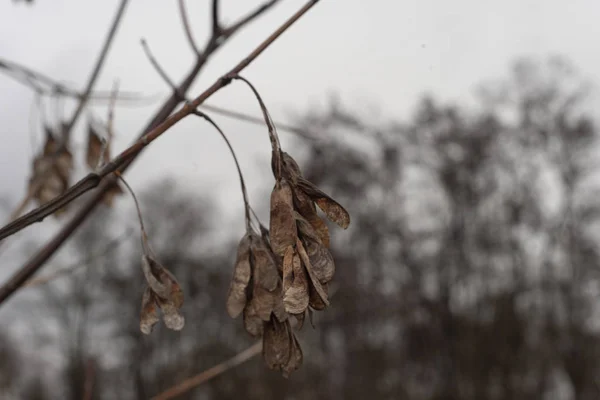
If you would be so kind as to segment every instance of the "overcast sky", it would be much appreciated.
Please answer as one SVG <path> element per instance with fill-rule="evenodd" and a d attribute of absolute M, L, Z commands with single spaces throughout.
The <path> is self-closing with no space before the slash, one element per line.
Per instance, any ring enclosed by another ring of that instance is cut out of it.
<path fill-rule="evenodd" d="M 480 81 L 504 77 L 512 60 L 520 56 L 562 55 L 568 57 L 585 77 L 600 83 L 600 54 L 598 50 L 600 3 L 596 0 L 513 0 L 493 1 L 471 0 L 343 0 L 321 0 L 310 12 L 287 32 L 242 74 L 257 86 L 275 119 L 287 121 L 292 113 L 302 112 L 324 103 L 329 93 L 336 92 L 350 107 L 370 107 L 372 123 L 406 115 L 422 92 L 427 91 L 446 99 L 467 100 Z M 0 2 L 0 57 L 18 62 L 81 88 L 95 60 L 119 1 L 37 0 L 32 6 L 11 1 Z M 115 79 L 119 79 L 121 90 L 166 95 L 168 90 L 147 61 L 140 45 L 140 38 L 146 38 L 155 55 L 174 80 L 179 81 L 191 65 L 192 55 L 181 27 L 176 0 L 131 0 L 98 85 L 98 89 L 110 89 Z M 199 120 L 190 118 L 178 125 L 152 145 L 130 172 L 129 179 L 133 188 L 142 188 L 147 180 L 174 174 L 196 191 L 216 188 L 233 197 L 239 195 L 234 166 L 219 136 Z M 8 77 L 0 75 L 0 197 L 7 197 L 13 207 L 24 193 L 32 154 L 29 126 L 32 92 Z M 191 95 L 198 94 L 242 58 L 303 4 L 303 0 L 284 0 L 276 8 L 240 33 L 213 58 L 193 87 Z M 269 174 L 269 143 L 264 129 L 216 116 L 238 151 L 251 188 L 261 187 L 260 177 Z M 117 137 L 113 149 L 122 150 L 130 143 L 160 104 L 158 100 L 149 106 L 117 108 L 115 122 Z M 236 83 L 219 92 L 208 102 L 259 116 L 259 109 L 254 99 L 242 84 Z M 204 43 L 209 27 L 209 0 L 188 0 L 187 4 L 193 30 L 199 44 Z M 251 0 L 224 0 L 221 7 L 224 21 L 232 21 L 262 2 Z M 83 146 L 85 137 L 80 125 L 74 140 Z M 105 117 L 106 106 L 94 107 L 97 115 Z M 53 121 L 56 117 L 55 108 L 49 108 L 47 114 Z M 36 224 L 30 231 L 41 232 Z"/>

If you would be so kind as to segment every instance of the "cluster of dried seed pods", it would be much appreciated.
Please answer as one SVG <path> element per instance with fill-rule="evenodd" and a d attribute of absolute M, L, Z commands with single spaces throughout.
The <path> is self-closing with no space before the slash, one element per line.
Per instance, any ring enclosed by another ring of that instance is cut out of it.
<path fill-rule="evenodd" d="M 263 357 L 267 365 L 272 369 L 280 370 L 286 377 L 303 363 L 303 354 L 291 324 L 291 316 L 296 320 L 296 330 L 302 329 L 307 312 L 311 316 L 313 310 L 322 310 L 329 305 L 327 288 L 334 275 L 335 265 L 329 248 L 329 231 L 326 223 L 317 213 L 317 205 L 331 221 L 346 229 L 351 221 L 345 209 L 303 177 L 298 165 L 289 154 L 279 151 L 274 153 L 272 165 L 276 181 L 270 200 L 270 230 L 259 235 L 251 229 L 240 241 L 234 271 L 227 298 L 227 310 L 232 319 L 243 313 L 244 326 L 249 335 L 263 338 Z"/>
<path fill-rule="evenodd" d="M 71 174 L 73 169 L 73 157 L 66 145 L 60 148 L 56 137 L 57 133 L 52 131 L 50 127 L 45 127 L 46 139 L 42 152 L 34 158 L 33 165 L 33 172 L 29 182 L 29 190 L 32 198 L 36 200 L 38 204 L 44 204 L 60 195 L 69 187 Z M 56 212 L 57 216 L 65 212 L 66 208 L 62 208 Z"/>
<path fill-rule="evenodd" d="M 183 305 L 184 298 L 182 289 L 173 274 L 165 268 L 151 255 L 146 252 L 142 257 L 142 268 L 147 284 L 142 297 L 142 305 L 140 321 L 140 330 L 145 334 L 150 334 L 154 326 L 159 320 L 158 309 L 162 310 L 163 320 L 167 328 L 174 330 L 181 330 L 185 322 L 183 315 L 181 315 L 180 310 Z"/>

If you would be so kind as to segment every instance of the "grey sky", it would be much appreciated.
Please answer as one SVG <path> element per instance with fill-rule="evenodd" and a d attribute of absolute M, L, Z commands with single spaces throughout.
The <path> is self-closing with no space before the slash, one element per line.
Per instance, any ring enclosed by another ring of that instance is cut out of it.
<path fill-rule="evenodd" d="M 596 42 L 600 35 L 600 2 L 593 0 L 550 1 L 546 0 L 508 0 L 500 1 L 462 0 L 449 1 L 435 0 L 323 0 L 243 73 L 260 91 L 275 119 L 287 120 L 290 112 L 301 112 L 324 103 L 329 92 L 337 92 L 344 103 L 354 107 L 380 108 L 372 114 L 373 121 L 406 115 L 422 92 L 429 91 L 445 99 L 467 99 L 476 84 L 484 80 L 503 76 L 512 60 L 517 56 L 558 54 L 568 56 L 585 76 L 600 83 L 600 53 Z M 0 2 L 0 56 L 27 65 L 55 78 L 83 86 L 119 1 L 36 0 L 33 6 L 7 1 Z M 192 56 L 181 27 L 176 1 L 132 0 L 100 80 L 98 88 L 109 89 L 114 79 L 119 79 L 121 90 L 142 92 L 146 94 L 167 93 L 167 89 L 145 58 L 138 40 L 145 36 L 155 55 L 174 80 L 179 80 L 191 64 Z M 234 167 L 224 145 L 216 133 L 201 121 L 190 118 L 182 122 L 151 146 L 130 172 L 130 184 L 141 189 L 146 179 L 173 174 L 186 180 L 192 189 L 203 191 L 214 186 L 237 203 L 239 195 Z M 28 176 L 31 151 L 29 135 L 29 117 L 32 93 L 8 77 L 0 76 L 0 157 L 3 167 L 0 173 L 0 197 L 9 194 L 13 206 L 23 193 Z M 305 2 L 301 0 L 285 0 L 270 13 L 247 28 L 213 58 L 190 93 L 197 94 L 238 61 Z M 269 144 L 265 130 L 216 116 L 238 151 L 252 189 L 265 183 L 259 179 L 269 173 Z M 121 150 L 131 142 L 160 103 L 155 101 L 151 106 L 118 108 L 115 122 L 118 136 L 113 149 Z M 260 115 L 256 102 L 245 87 L 238 83 L 228 87 L 210 99 L 210 103 Z M 209 0 L 191 1 L 186 2 L 194 31 L 200 46 L 208 33 Z M 223 0 L 223 20 L 232 21 L 261 2 L 245 0 Z M 106 116 L 106 106 L 94 108 L 101 117 Z M 84 136 L 80 130 L 75 142 L 84 144 Z M 50 107 L 47 115 L 56 116 Z"/>

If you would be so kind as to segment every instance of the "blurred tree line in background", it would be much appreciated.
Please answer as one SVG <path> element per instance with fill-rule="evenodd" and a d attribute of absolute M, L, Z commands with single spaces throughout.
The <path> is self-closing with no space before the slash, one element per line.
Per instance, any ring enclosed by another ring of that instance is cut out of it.
<path fill-rule="evenodd" d="M 307 177 L 346 207 L 354 219 L 348 231 L 331 237 L 337 274 L 330 288 L 332 305 L 298 335 L 305 355 L 304 365 L 287 380 L 266 368 L 259 356 L 186 394 L 181 399 L 386 399 L 437 400 L 600 399 L 600 272 L 598 239 L 600 215 L 598 131 L 585 107 L 588 84 L 563 60 L 551 59 L 547 62 L 517 61 L 508 80 L 484 86 L 475 105 L 442 104 L 431 97 L 423 98 L 407 122 L 380 123 L 336 105 L 321 113 L 310 113 L 299 123 L 322 136 L 323 142 L 298 144 L 294 153 Z M 253 343 L 238 320 L 230 319 L 224 309 L 239 233 L 224 243 L 213 238 L 220 229 L 217 206 L 169 181 L 158 183 L 141 196 L 148 231 L 162 263 L 178 277 L 185 294 L 186 326 L 182 332 L 172 332 L 160 325 L 147 338 L 139 332 L 139 312 L 142 289 L 138 231 L 132 230 L 123 244 L 92 260 L 84 270 L 56 280 L 38 289 L 39 297 L 18 307 L 35 309 L 33 345 L 21 346 L 22 337 L 0 332 L 0 392 L 31 400 L 84 398 L 87 373 L 94 371 L 90 399 L 147 399 L 184 379 L 227 359 Z M 113 210 L 98 210 L 73 241 L 82 260 L 101 250 L 115 237 Z"/>

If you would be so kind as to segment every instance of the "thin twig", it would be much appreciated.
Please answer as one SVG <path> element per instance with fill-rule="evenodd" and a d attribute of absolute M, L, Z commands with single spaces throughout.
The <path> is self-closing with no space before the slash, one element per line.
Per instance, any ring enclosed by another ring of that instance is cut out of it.
<path fill-rule="evenodd" d="M 224 116 L 251 123 L 264 126 L 264 119 L 259 117 L 255 117 L 251 115 L 235 111 L 212 105 L 202 104 L 199 108 L 207 110 Z M 313 141 L 322 140 L 315 135 L 304 129 L 276 121 L 274 122 L 280 131 L 286 131 L 308 140 Z"/>
<path fill-rule="evenodd" d="M 267 126 L 272 147 L 272 153 L 275 164 L 275 176 L 278 183 L 281 178 L 282 159 L 281 152 L 281 147 L 276 128 L 265 104 L 255 87 L 245 78 L 239 75 L 236 75 L 231 78 L 240 80 L 247 84 L 253 92 L 258 101 L 264 117 L 264 120 Z"/>
<path fill-rule="evenodd" d="M 277 4 L 281 0 L 272 0 L 265 3 L 260 7 L 258 8 L 252 13 L 241 19 L 241 20 L 227 28 L 221 31 L 221 35 L 225 38 L 229 37 L 239 29 L 239 26 L 243 26 L 249 21 L 261 15 L 265 10 L 270 8 Z M 312 2 L 315 3 L 319 1 L 317 0 Z"/>
<path fill-rule="evenodd" d="M 101 51 L 99 55 L 94 68 L 89 78 L 83 94 L 73 115 L 69 121 L 66 130 L 70 132 L 87 104 L 90 95 L 98 77 L 101 69 L 105 61 L 123 16 L 126 7 L 130 0 L 122 0 L 115 16 L 112 24 Z"/>
<path fill-rule="evenodd" d="M 214 36 L 218 35 L 221 31 L 220 21 L 219 14 L 219 7 L 220 1 L 218 0 L 213 0 L 212 3 L 212 31 Z"/>
<path fill-rule="evenodd" d="M 20 285 L 36 273 L 44 264 L 63 244 L 103 199 L 105 194 L 117 183 L 117 177 L 110 175 L 101 185 L 99 189 L 92 193 L 73 216 L 56 234 L 52 239 L 48 242 L 20 268 L 9 279 L 5 284 L 0 287 L 0 303 L 2 303 L 16 291 Z M 174 93 L 151 120 L 141 134 L 141 142 L 146 141 L 148 134 L 171 126 L 166 123 L 174 109 L 181 101 Z M 280 35 L 313 6 L 319 1 L 313 0 L 308 3 L 260 46 L 236 67 L 238 74 L 242 70 Z M 198 58 L 189 73 L 178 88 L 179 93 L 185 94 L 194 81 L 197 75 L 206 62 L 208 58 L 218 47 L 213 41 L 209 41 L 210 46 L 205 49 L 203 56 Z M 29 220 L 23 225 L 23 220 L 18 224 L 19 228 L 14 230 L 15 226 L 0 228 L 0 240 L 10 235 L 9 230 L 15 232 L 43 218 Z M 129 154 L 120 167 L 121 174 L 128 168 L 145 146 L 141 146 L 135 154 Z M 199 104 L 205 101 L 216 88 L 210 87 L 199 99 Z M 90 188 L 98 186 L 99 181 L 92 184 Z M 98 179 L 92 176 L 85 179 L 90 180 Z M 255 18 L 262 14 L 254 12 Z M 262 7 L 262 12 L 266 12 L 267 8 Z M 244 25 L 237 25 L 239 29 Z M 246 19 L 249 23 L 250 19 Z"/>
<path fill-rule="evenodd" d="M 215 106 L 203 104 L 199 107 L 228 117 L 260 125 L 263 125 L 265 121 L 263 118 L 256 117 L 246 114 L 229 110 Z M 170 88 L 174 92 L 178 91 L 173 82 L 153 54 L 145 40 L 142 40 L 142 45 L 145 53 L 149 61 L 161 78 Z M 299 128 L 277 122 L 279 129 L 287 131 L 309 140 L 315 141 L 317 139 L 316 135 L 308 133 L 307 131 Z M 189 102 L 190 100 L 186 98 L 181 99 Z"/>
<path fill-rule="evenodd" d="M 152 400 L 168 400 L 173 399 L 212 379 L 243 363 L 260 354 L 262 350 L 262 342 L 258 342 L 231 358 L 225 361 L 181 382 L 161 393 L 153 397 Z"/>
<path fill-rule="evenodd" d="M 248 233 L 252 230 L 251 229 L 250 206 L 246 187 L 240 165 L 235 152 L 230 142 L 227 137 L 219 126 L 207 115 L 196 110 L 192 113 L 204 119 L 212 125 L 219 133 L 227 145 L 234 160 L 237 170 L 240 182 L 243 199 L 244 203 L 245 217 L 246 229 Z"/>
<path fill-rule="evenodd" d="M 17 232 L 34 223 L 42 220 L 47 216 L 62 208 L 72 201 L 93 188 L 99 185 L 101 180 L 108 175 L 118 170 L 132 158 L 138 155 L 143 149 L 182 119 L 193 113 L 195 109 L 207 99 L 219 90 L 229 84 L 231 79 L 243 79 L 238 74 L 254 60 L 297 20 L 318 1 L 313 0 L 308 3 L 265 40 L 247 57 L 242 60 L 228 73 L 219 79 L 199 96 L 176 112 L 110 161 L 100 171 L 89 174 L 59 196 L 0 229 L 0 240 L 5 238 Z M 269 130 L 277 148 L 279 148 L 276 133 L 272 124 L 268 122 Z M 269 113 L 263 108 L 267 122 Z M 260 107 L 265 107 L 259 95 Z"/>
<path fill-rule="evenodd" d="M 185 0 L 179 0 L 179 8 L 182 22 L 186 35 L 188 42 L 195 53 L 199 58 L 201 55 L 201 53 L 193 37 L 193 36 L 187 15 L 187 12 L 185 4 Z"/>
<path fill-rule="evenodd" d="M 85 89 L 71 118 L 62 129 L 63 136 L 59 145 L 54 153 L 51 157 L 55 163 L 61 153 L 66 147 L 70 133 L 86 105 L 99 74 L 115 36 L 118 27 L 122 19 L 124 12 L 129 0 L 122 0 L 115 16 L 112 24 L 104 43 L 93 70 L 89 78 Z M 41 189 L 48 177 L 53 172 L 50 167 L 29 187 L 27 193 L 18 206 L 11 214 L 11 221 L 21 215 L 29 203 Z"/>
<path fill-rule="evenodd" d="M 164 70 L 158 63 L 156 59 L 153 55 L 145 39 L 143 37 L 141 40 L 141 44 L 145 54 L 154 68 L 159 74 L 162 79 L 169 85 L 171 89 L 175 92 L 177 88 L 166 72 Z"/>

